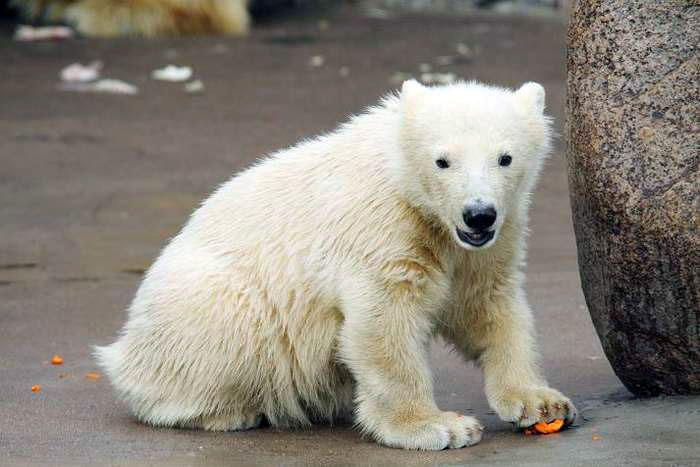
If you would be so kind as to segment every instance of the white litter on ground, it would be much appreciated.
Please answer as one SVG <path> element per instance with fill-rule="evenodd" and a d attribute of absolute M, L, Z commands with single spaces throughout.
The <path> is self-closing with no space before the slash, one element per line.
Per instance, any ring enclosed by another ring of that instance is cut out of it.
<path fill-rule="evenodd" d="M 95 91 L 98 92 L 121 94 L 133 95 L 138 94 L 138 87 L 126 82 L 116 79 L 103 79 L 95 82 Z"/>
<path fill-rule="evenodd" d="M 59 86 L 59 90 L 77 92 L 90 92 L 129 95 L 136 95 L 139 91 L 138 87 L 117 79 L 101 79 L 101 80 L 89 82 L 67 82 L 63 83 Z"/>
<path fill-rule="evenodd" d="M 378 19 L 382 19 L 384 20 L 389 19 L 393 16 L 392 13 L 387 10 L 381 8 L 375 7 L 369 7 L 365 9 L 365 15 L 370 18 Z"/>
<path fill-rule="evenodd" d="M 453 73 L 421 73 L 420 80 L 425 84 L 450 84 L 456 82 L 457 76 Z"/>
<path fill-rule="evenodd" d="M 350 68 L 346 66 L 342 66 L 339 70 L 339 73 L 341 77 L 348 77 L 350 74 Z"/>
<path fill-rule="evenodd" d="M 434 59 L 437 66 L 447 66 L 451 65 L 455 63 L 455 57 L 451 56 L 439 56 Z"/>
<path fill-rule="evenodd" d="M 54 40 L 62 40 L 74 37 L 75 33 L 71 28 L 64 26 L 54 26 L 36 27 L 25 25 L 19 25 L 16 29 L 14 33 L 13 39 L 17 41 L 31 41 Z"/>
<path fill-rule="evenodd" d="M 204 85 L 202 81 L 198 79 L 192 81 L 185 84 L 184 88 L 187 93 L 195 94 L 200 93 L 204 91 Z"/>
<path fill-rule="evenodd" d="M 61 80 L 65 82 L 86 82 L 93 81 L 99 78 L 100 72 L 103 66 L 102 61 L 94 61 L 87 65 L 83 65 L 79 63 L 74 63 L 63 68 L 60 73 Z"/>
<path fill-rule="evenodd" d="M 152 79 L 157 80 L 175 82 L 179 82 L 186 81 L 192 77 L 193 72 L 191 67 L 183 66 L 181 67 L 173 65 L 169 65 L 163 68 L 154 70 L 151 74 Z"/>
<path fill-rule="evenodd" d="M 309 63 L 310 66 L 316 68 L 321 67 L 324 65 L 325 61 L 325 57 L 322 55 L 315 55 L 310 58 Z"/>
<path fill-rule="evenodd" d="M 456 48 L 457 53 L 461 56 L 468 59 L 472 59 L 476 55 L 476 51 L 467 45 L 463 43 L 458 43 L 455 48 Z"/>

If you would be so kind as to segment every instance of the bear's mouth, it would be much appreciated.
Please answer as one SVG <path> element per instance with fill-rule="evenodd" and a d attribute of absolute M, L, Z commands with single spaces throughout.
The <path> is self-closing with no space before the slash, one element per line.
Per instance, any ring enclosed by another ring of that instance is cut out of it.
<path fill-rule="evenodd" d="M 483 231 L 471 233 L 463 231 L 458 228 L 456 228 L 459 239 L 464 242 L 475 247 L 480 247 L 484 245 L 494 238 L 495 232 L 494 230 L 487 231 Z"/>

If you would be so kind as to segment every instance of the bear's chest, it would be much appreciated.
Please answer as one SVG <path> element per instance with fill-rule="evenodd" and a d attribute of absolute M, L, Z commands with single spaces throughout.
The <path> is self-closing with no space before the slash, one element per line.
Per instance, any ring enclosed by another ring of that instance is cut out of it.
<path fill-rule="evenodd" d="M 504 268 L 500 265 L 497 257 L 492 256 L 474 259 L 468 255 L 455 261 L 450 279 L 450 285 L 449 290 L 451 307 L 455 307 L 463 312 L 472 309 L 477 309 L 492 301 L 494 296 L 500 292 L 504 280 L 505 272 Z"/>

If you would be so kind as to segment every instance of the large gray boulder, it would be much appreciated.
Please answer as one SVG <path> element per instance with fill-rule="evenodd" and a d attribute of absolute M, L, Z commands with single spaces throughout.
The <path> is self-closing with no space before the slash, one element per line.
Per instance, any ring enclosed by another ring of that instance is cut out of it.
<path fill-rule="evenodd" d="M 700 393 L 700 118 L 700 0 L 578 0 L 573 7 L 568 38 L 567 154 L 572 207 L 582 285 L 591 316 L 611 365 L 627 388 L 637 395 Z"/>

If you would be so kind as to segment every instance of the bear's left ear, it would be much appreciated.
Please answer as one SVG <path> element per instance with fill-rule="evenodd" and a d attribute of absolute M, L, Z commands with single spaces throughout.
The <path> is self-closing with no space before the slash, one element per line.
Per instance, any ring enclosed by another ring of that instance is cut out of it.
<path fill-rule="evenodd" d="M 401 112 L 402 118 L 405 120 L 409 120 L 414 116 L 416 108 L 427 90 L 428 89 L 415 80 L 408 80 L 403 83 L 400 94 Z"/>
<path fill-rule="evenodd" d="M 427 89 L 417 81 L 413 79 L 411 79 L 403 82 L 400 95 L 401 101 L 405 103 L 414 101 L 418 99 Z"/>
<path fill-rule="evenodd" d="M 533 82 L 527 82 L 520 87 L 515 93 L 515 97 L 524 109 L 534 111 L 540 114 L 544 112 L 545 102 L 545 90 L 540 84 Z"/>

